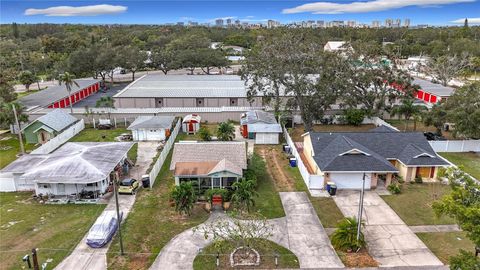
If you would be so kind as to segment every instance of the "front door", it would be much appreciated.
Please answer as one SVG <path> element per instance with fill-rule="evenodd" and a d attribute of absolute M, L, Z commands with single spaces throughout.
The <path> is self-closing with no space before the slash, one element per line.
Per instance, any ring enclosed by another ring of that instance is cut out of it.
<path fill-rule="evenodd" d="M 431 171 L 432 167 L 417 167 L 417 171 L 416 174 L 417 178 L 419 176 L 423 178 L 431 178 L 430 175 L 431 175 Z"/>
<path fill-rule="evenodd" d="M 188 125 L 188 131 L 190 132 L 194 132 L 194 124 L 191 122 L 188 123 L 189 127 Z"/>

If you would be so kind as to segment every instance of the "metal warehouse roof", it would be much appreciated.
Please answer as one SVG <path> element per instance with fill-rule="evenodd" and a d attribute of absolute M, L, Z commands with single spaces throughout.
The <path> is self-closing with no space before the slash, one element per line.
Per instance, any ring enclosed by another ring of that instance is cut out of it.
<path fill-rule="evenodd" d="M 447 97 L 451 95 L 455 90 L 454 88 L 446 86 L 440 85 L 442 84 L 437 84 L 427 80 L 416 78 L 415 78 L 413 82 L 415 84 L 419 85 L 421 89 L 422 90 L 429 93 L 439 96 Z"/>
<path fill-rule="evenodd" d="M 245 112 L 251 110 L 259 110 L 263 108 L 259 107 L 162 107 L 160 108 L 117 108 L 113 109 L 109 108 L 88 108 L 93 113 L 106 113 L 108 112 L 112 114 L 146 114 L 169 113 L 185 113 L 189 114 L 194 113 L 210 113 L 233 112 Z M 31 112 L 33 114 L 45 114 L 55 109 L 51 109 L 45 108 L 46 109 L 41 109 Z M 85 113 L 85 108 L 81 107 L 73 107 L 73 114 L 81 114 Z M 64 108 L 66 109 L 59 109 L 69 113 L 71 109 Z"/>
<path fill-rule="evenodd" d="M 56 101 L 67 97 L 68 93 L 64 84 L 60 85 L 51 86 L 46 89 L 40 91 L 29 95 L 19 99 L 20 102 L 27 107 L 33 107 L 37 106 L 44 107 L 49 105 Z M 98 82 L 98 79 L 78 79 L 74 81 L 76 81 L 80 87 L 78 87 L 75 85 L 72 86 L 72 94 L 77 92 L 85 88 Z"/>
<path fill-rule="evenodd" d="M 113 97 L 176 97 L 180 98 L 187 97 L 223 97 L 227 98 L 246 97 L 247 90 L 243 80 L 239 76 L 233 75 L 172 75 L 150 74 L 142 77 L 130 84 Z"/>

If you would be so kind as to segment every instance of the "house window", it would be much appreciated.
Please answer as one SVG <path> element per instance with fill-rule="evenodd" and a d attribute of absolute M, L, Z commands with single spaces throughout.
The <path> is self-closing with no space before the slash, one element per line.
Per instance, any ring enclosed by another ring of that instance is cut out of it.
<path fill-rule="evenodd" d="M 236 98 L 230 98 L 230 106 L 237 106 L 238 104 L 238 99 Z"/>
<path fill-rule="evenodd" d="M 217 178 L 212 178 L 212 186 L 213 188 L 217 188 L 221 187 L 221 178 L 219 178 L 215 177 Z"/>
<path fill-rule="evenodd" d="M 196 106 L 199 107 L 204 107 L 204 98 L 196 98 Z"/>

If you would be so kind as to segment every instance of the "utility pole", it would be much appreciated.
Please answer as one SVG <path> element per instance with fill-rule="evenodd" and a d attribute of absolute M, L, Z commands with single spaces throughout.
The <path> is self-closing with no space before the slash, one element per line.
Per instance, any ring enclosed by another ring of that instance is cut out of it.
<path fill-rule="evenodd" d="M 32 249 L 32 253 L 33 269 L 35 270 L 39 270 L 39 266 L 38 261 L 36 248 L 34 248 Z"/>
<path fill-rule="evenodd" d="M 12 104 L 12 109 L 14 114 L 15 122 L 16 126 L 17 124 L 18 130 L 18 134 L 20 145 L 21 150 L 22 154 L 25 154 L 25 151 L 23 143 L 23 138 L 22 138 L 20 125 L 19 123 L 17 114 L 15 104 Z"/>
<path fill-rule="evenodd" d="M 116 207 L 117 219 L 117 225 L 119 240 L 120 248 L 120 252 L 123 257 L 124 254 L 123 242 L 122 240 L 121 229 L 120 224 L 121 226 L 121 216 L 119 210 L 118 194 L 117 189 L 117 184 L 119 177 L 118 172 L 116 172 L 115 177 L 116 175 L 115 180 L 113 184 L 114 186 L 114 191 Z"/>
<path fill-rule="evenodd" d="M 362 189 L 360 195 L 359 208 L 358 213 L 357 236 L 356 234 L 357 243 L 358 243 L 360 239 L 361 225 L 362 221 L 363 205 L 364 198 L 365 180 L 366 175 L 364 172 L 362 180 Z"/>

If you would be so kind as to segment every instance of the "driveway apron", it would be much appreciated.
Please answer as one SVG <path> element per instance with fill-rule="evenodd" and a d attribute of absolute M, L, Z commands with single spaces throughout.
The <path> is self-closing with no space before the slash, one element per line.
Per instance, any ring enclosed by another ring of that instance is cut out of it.
<path fill-rule="evenodd" d="M 402 266 L 436 266 L 443 265 L 441 261 L 436 257 L 402 220 L 384 201 L 378 194 L 373 191 L 366 191 L 364 198 L 363 216 L 364 226 L 364 233 L 370 255 L 383 267 Z M 334 199 L 335 202 L 343 214 L 350 217 L 358 215 L 359 199 L 359 191 L 351 191 L 343 190 L 338 192 Z"/>

